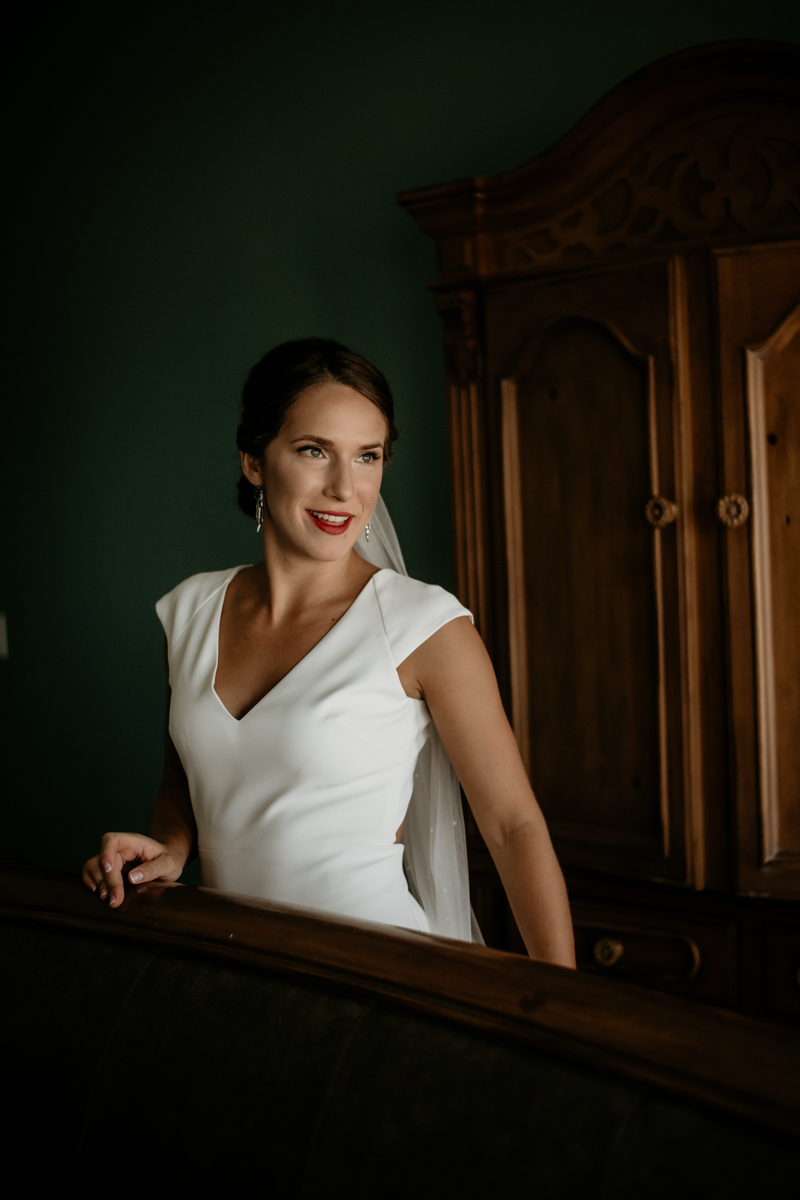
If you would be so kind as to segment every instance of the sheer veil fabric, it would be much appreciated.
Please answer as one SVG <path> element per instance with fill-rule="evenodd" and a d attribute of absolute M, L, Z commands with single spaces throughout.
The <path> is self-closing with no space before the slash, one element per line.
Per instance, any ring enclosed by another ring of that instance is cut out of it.
<path fill-rule="evenodd" d="M 466 840 L 460 786 L 434 725 L 431 724 L 429 737 L 419 756 L 414 777 L 414 787 L 403 831 L 404 865 L 410 890 L 425 911 L 432 933 L 483 945 L 483 939 L 470 904 Z M 370 524 L 370 541 L 361 535 L 354 546 L 363 559 L 380 568 L 389 568 L 403 575 L 408 575 L 395 529 L 383 500 L 380 496 Z"/>

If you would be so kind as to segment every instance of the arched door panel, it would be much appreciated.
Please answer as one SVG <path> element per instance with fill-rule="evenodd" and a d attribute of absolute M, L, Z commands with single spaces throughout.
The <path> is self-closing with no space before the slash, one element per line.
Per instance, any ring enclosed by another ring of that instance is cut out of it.
<path fill-rule="evenodd" d="M 691 868 L 686 851 L 686 800 L 682 770 L 681 648 L 679 543 L 683 512 L 660 528 L 647 521 L 648 502 L 657 495 L 675 505 L 675 345 L 670 331 L 674 289 L 667 266 L 659 265 L 493 289 L 487 304 L 489 391 L 501 429 L 507 542 L 506 546 L 513 724 L 532 782 L 565 863 L 688 882 Z"/>

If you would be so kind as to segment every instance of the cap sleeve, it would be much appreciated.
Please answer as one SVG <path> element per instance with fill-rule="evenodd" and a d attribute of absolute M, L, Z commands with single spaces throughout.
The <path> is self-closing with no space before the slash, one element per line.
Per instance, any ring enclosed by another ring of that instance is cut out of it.
<path fill-rule="evenodd" d="M 229 570 L 198 574 L 183 581 L 157 601 L 155 608 L 166 635 L 168 650 L 171 654 L 172 649 L 199 610 L 206 602 L 212 598 L 241 567 L 237 567 Z"/>
<path fill-rule="evenodd" d="M 385 568 L 373 577 L 386 635 L 395 667 L 399 666 L 413 651 L 447 623 L 456 618 L 466 616 L 473 622 L 472 614 L 450 593 L 440 587 L 423 583 Z"/>

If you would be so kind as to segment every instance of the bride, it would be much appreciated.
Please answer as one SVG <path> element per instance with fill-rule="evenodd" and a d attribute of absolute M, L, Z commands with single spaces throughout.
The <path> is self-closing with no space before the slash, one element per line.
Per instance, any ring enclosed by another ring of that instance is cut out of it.
<path fill-rule="evenodd" d="M 263 562 L 187 578 L 155 606 L 165 631 L 169 682 L 163 770 L 148 835 L 109 832 L 83 869 L 84 882 L 114 909 L 123 902 L 125 869 L 130 883 L 178 879 L 188 861 L 199 853 L 204 886 L 470 940 L 481 940 L 470 911 L 459 780 L 498 870 L 529 954 L 535 959 L 574 967 L 572 930 L 564 881 L 505 715 L 489 657 L 466 609 L 448 592 L 409 578 L 379 488 L 395 434 L 391 391 L 373 364 L 334 341 L 311 338 L 279 345 L 258 362 L 247 377 L 237 440 L 241 454 L 240 505 L 263 535 Z"/>

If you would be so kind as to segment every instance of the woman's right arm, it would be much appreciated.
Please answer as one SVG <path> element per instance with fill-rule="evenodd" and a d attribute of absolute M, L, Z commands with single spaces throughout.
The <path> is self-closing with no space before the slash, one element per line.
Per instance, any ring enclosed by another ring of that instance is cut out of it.
<path fill-rule="evenodd" d="M 164 763 L 160 782 L 155 798 L 149 836 L 132 833 L 106 833 L 102 840 L 100 853 L 87 861 L 83 869 L 83 882 L 112 907 L 119 907 L 124 896 L 123 872 L 128 862 L 137 864 L 127 875 L 131 883 L 136 884 L 156 879 L 174 881 L 178 879 L 188 861 L 195 856 L 197 832 L 186 774 L 169 732 L 169 713 L 171 694 L 168 685 L 164 743 Z"/>

